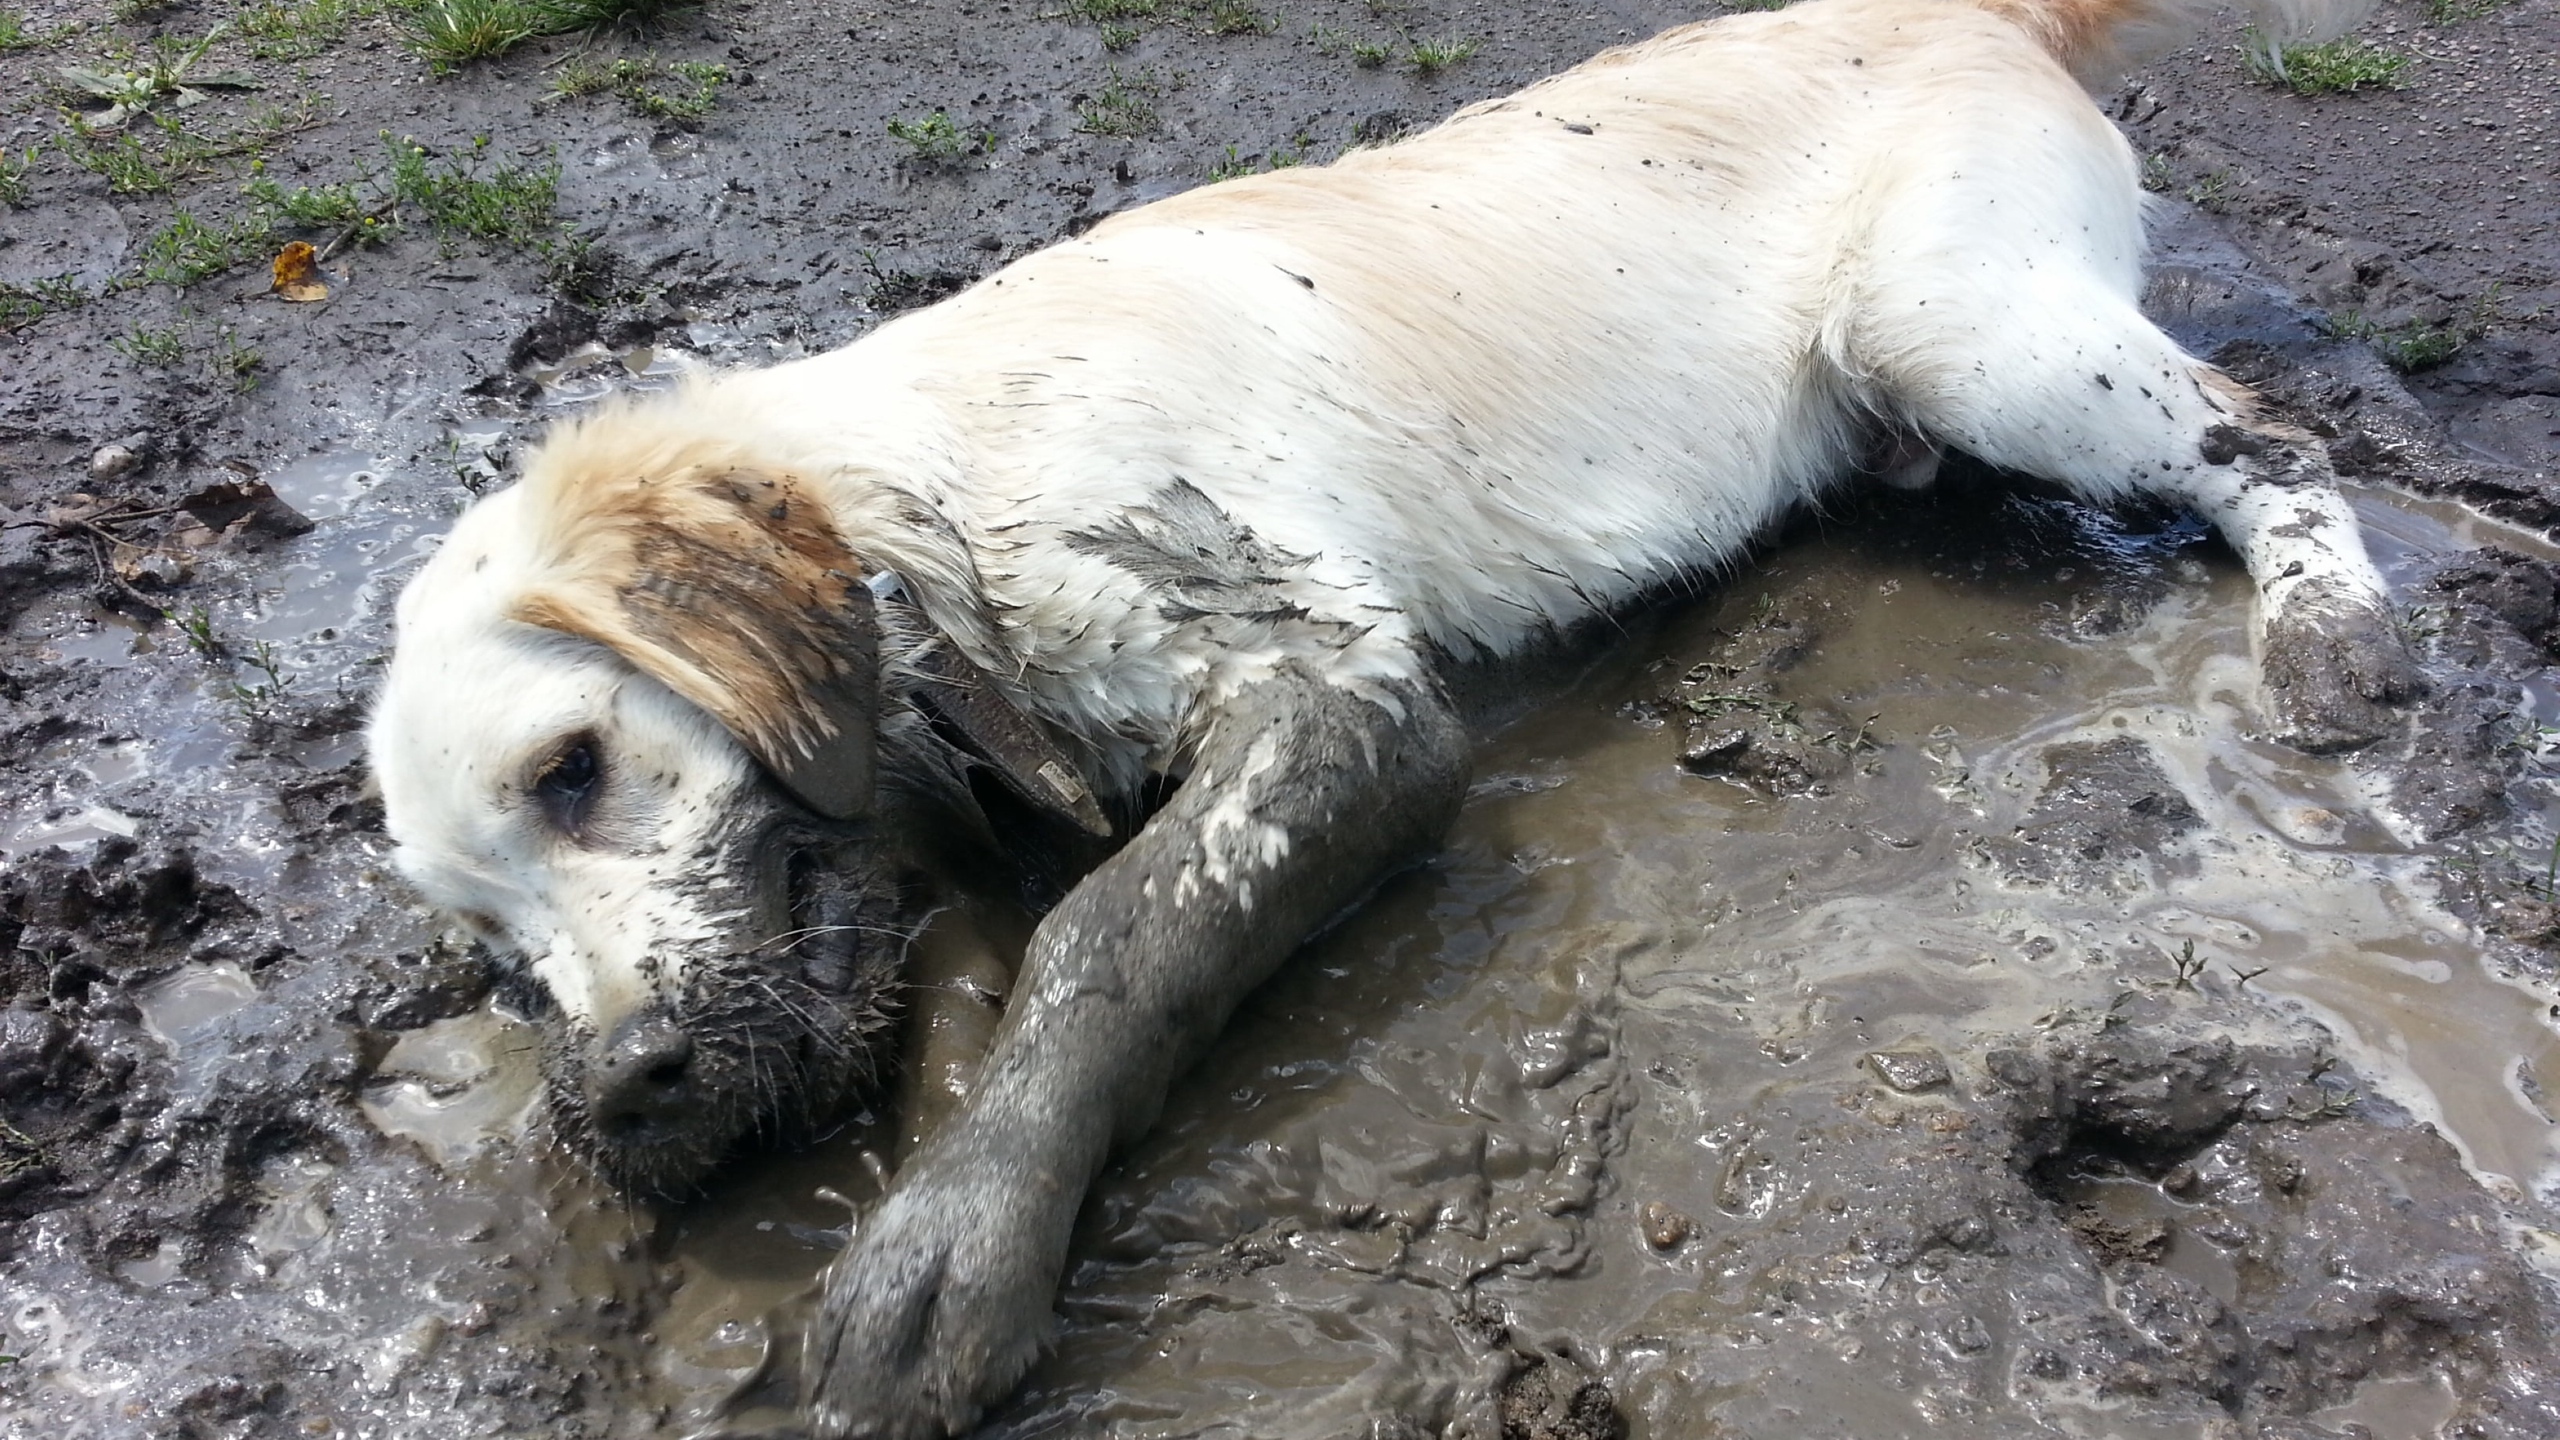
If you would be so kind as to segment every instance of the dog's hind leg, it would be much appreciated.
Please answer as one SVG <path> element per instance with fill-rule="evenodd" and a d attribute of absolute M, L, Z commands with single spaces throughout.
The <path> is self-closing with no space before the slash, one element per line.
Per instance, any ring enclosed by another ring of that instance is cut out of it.
<path fill-rule="evenodd" d="M 1046 1334 L 1074 1217 L 1108 1151 L 1151 1125 L 1172 1078 L 1212 1040 L 1237 1002 L 1310 933 L 1397 863 L 1435 843 L 1456 812 L 1467 770 L 1467 737 L 1433 682 L 1415 681 L 1368 698 L 1287 665 L 1214 708 L 1189 777 L 1129 844 L 1079 885 L 1038 926 L 1006 1017 L 965 1108 L 926 1142 L 827 1273 L 806 1357 L 814 1432 L 824 1440 L 910 1440 L 962 1429 L 1021 1376 Z"/>
<path fill-rule="evenodd" d="M 1941 287 L 1926 301 L 1868 317 L 1857 358 L 1901 410 L 1933 436 L 2002 467 L 2056 481 L 2096 504 L 2149 495 L 2192 509 L 2214 524 L 2245 563 L 2258 588 L 2258 653 L 2268 709 L 2277 738 L 2308 752 L 2332 752 L 2368 745 L 2394 728 L 2393 707 L 2417 696 L 2423 684 L 2321 445 L 2310 435 L 2264 417 L 2248 389 L 2183 351 L 2124 298 L 2096 280 L 2052 276 L 2013 276 L 1997 287 Z"/>

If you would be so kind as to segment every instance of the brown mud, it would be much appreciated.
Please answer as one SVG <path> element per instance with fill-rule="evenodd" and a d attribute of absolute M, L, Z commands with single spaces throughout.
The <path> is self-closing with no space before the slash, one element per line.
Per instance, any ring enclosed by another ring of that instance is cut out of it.
<path fill-rule="evenodd" d="M 2559 7 L 2522 0 L 2451 19 L 2388 3 L 2369 34 L 2417 57 L 2397 91 L 2302 97 L 2248 80 L 2228 43 L 2197 48 L 2109 95 L 2163 193 L 2153 311 L 2330 441 L 2434 683 L 2405 737 L 2358 756 L 2307 760 L 2257 734 L 2241 575 L 2191 522 L 2095 514 L 1963 466 L 1923 497 L 1842 497 L 1488 736 L 1467 812 L 1442 853 L 1325 936 L 1257 997 L 1090 1202 L 1061 1301 L 1059 1343 L 989 1433 L 1130 1435 L 2532 1437 L 2560 1434 L 2552 773 L 2560 508 Z M 558 163 L 557 222 L 488 241 L 406 210 L 386 244 L 331 253 L 329 301 L 290 305 L 263 293 L 280 226 L 188 286 L 142 281 L 175 217 L 241 221 L 252 152 L 196 160 L 169 195 L 123 191 L 47 147 L 0 224 L 0 623 L 0 1436 L 788 1434 L 797 1329 L 845 1215 L 920 1115 L 966 1085 L 1023 921 L 993 904 L 945 912 L 918 948 L 917 1099 L 800 1153 L 743 1156 L 691 1205 L 628 1208 L 550 1154 L 508 983 L 416 911 L 389 875 L 357 736 L 392 592 L 448 520 L 551 416 L 607 391 L 818 350 L 1096 217 L 1246 166 L 1378 140 L 1693 13 L 1674 5 L 1289 6 L 1268 30 L 1167 7 L 1130 41 L 1032 4 L 714 4 L 641 31 L 547 40 L 437 80 L 376 13 L 286 59 L 231 38 L 205 60 L 267 84 L 168 114 L 217 139 L 267 124 L 260 175 L 313 186 L 381 172 L 386 129 L 463 168 Z M 156 34 L 202 36 L 231 6 L 26 5 L 27 47 L 0 52 L 0 144 L 14 157 L 64 134 L 50 78 Z M 618 96 L 547 97 L 577 53 L 729 67 L 709 114 L 652 119 Z M 885 130 L 940 109 L 966 143 L 935 160 Z M 1423 75 L 1408 42 L 1448 37 L 1482 49 Z"/>

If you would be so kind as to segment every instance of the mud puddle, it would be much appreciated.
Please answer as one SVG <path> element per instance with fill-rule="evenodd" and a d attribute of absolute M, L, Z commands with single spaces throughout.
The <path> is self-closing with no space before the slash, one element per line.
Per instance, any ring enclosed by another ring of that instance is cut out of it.
<path fill-rule="evenodd" d="M 2254 736 L 2245 577 L 2190 529 L 2132 530 L 2060 502 L 1967 495 L 1816 528 L 1623 648 L 1569 694 L 1492 738 L 1448 849 L 1306 952 L 1248 1010 L 1090 1207 L 1064 1300 L 1062 1344 L 991 1434 L 1333 1434 L 1493 1423 L 1523 1366 L 1570 1366 L 1606 1387 L 1637 1435 L 1987 1433 L 2220 1436 L 2229 1413 L 2212 1392 L 2128 1392 L 2112 1350 L 2036 1368 L 2057 1313 L 2094 1333 L 2134 1309 L 2072 1217 L 2194 1211 L 2145 1167 L 2069 1173 L 1982 1200 L 1979 1168 L 2023 1165 L 2000 1138 L 1998 1054 L 2167 1009 L 2180 1030 L 2304 1059 L 2297 1092 L 2255 1098 L 2268 1124 L 2434 1126 L 2489 1188 L 2539 1215 L 2560 1184 L 2548 1093 L 2560 1064 L 2547 987 L 2497 975 L 2357 763 L 2306 758 Z M 650 1387 L 680 1430 L 710 1434 L 787 1425 L 798 1328 L 847 1215 L 821 1188 L 864 1201 L 897 1137 L 868 1115 L 810 1154 L 751 1159 L 690 1207 L 649 1217 L 598 1207 L 567 1243 L 592 1252 L 650 1229 L 664 1289 L 648 1317 Z M 483 1010 L 409 1033 L 379 1066 L 365 1114 L 481 1184 L 560 1186 L 538 1166 L 493 1170 L 471 1158 L 526 1145 L 535 1060 L 522 1026 Z M 1680 767 L 1677 695 L 1702 693 L 1695 665 L 1786 630 L 1766 708 L 1849 715 L 1863 730 L 1833 776 L 1779 791 Z M 2307 1434 L 2430 1435 L 2477 1396 L 2472 1358 L 2415 1355 L 2402 1371 L 2357 1364 L 2284 1403 Z M 2367 491 L 2356 500 L 2396 585 L 2484 541 L 2547 555 L 2552 547 L 2451 508 Z M 2234 1312 L 2279 1269 L 2244 1241 L 2161 1221 L 2157 1269 Z M 1878 1233 L 1952 1226 L 1954 1253 L 1997 1266 L 2048 1244 L 2074 1259 L 2014 1293 L 1923 1274 Z M 924 945 L 932 975 L 1001 974 L 1001 918 L 950 915 Z M 992 1021 L 981 977 L 923 1007 L 966 1050 Z M 1853 1142 L 1825 1129 L 1879 1107 L 1904 1112 Z M 1809 1219 L 1858 1237 L 1816 1242 Z M 2465 1185 L 2448 1154 L 2433 1183 Z"/>

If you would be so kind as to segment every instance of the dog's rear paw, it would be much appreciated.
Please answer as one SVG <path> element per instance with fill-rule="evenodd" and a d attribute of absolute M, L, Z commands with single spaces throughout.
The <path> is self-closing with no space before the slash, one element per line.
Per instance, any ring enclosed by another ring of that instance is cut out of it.
<path fill-rule="evenodd" d="M 2264 643 L 2261 671 L 2277 739 L 2309 754 L 2334 754 L 2360 749 L 2394 732 L 2399 725 L 2398 709 L 2426 694 L 2427 682 L 2398 626 L 2382 608 L 2361 604 L 2337 608 L 2298 604 L 2269 624 Z"/>
<path fill-rule="evenodd" d="M 987 1405 L 1003 1396 L 1034 1360 L 1049 1325 L 1065 1227 L 1041 1211 L 1039 1186 L 947 1184 L 920 1176 L 895 1188 L 825 1274 L 819 1316 L 808 1339 L 807 1404 L 812 1434 L 822 1440 L 930 1440 L 967 1429 Z"/>

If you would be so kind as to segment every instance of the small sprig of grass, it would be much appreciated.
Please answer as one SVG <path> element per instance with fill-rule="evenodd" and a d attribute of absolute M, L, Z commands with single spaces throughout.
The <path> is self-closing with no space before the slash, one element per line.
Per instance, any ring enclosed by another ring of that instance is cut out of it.
<path fill-rule="evenodd" d="M 2442 366 L 2471 342 L 2485 335 L 2496 319 L 2500 288 L 2493 286 L 2457 315 L 2441 321 L 2412 320 L 2386 327 L 2356 310 L 2339 311 L 2323 320 L 2321 329 L 2336 338 L 2368 341 L 2388 366 L 2405 375 Z"/>
<path fill-rule="evenodd" d="M 709 115 L 731 73 L 725 64 L 692 61 L 662 62 L 654 56 L 643 59 L 619 58 L 607 64 L 573 62 L 555 79 L 552 95 L 561 99 L 611 92 L 623 98 L 635 113 L 652 118 L 693 120 Z M 663 90 L 655 85 L 663 79 L 677 83 Z"/>
<path fill-rule="evenodd" d="M 13 11 L 0 10 L 0 53 L 6 53 L 22 49 L 33 48 L 37 42 L 26 28 L 23 17 Z"/>
<path fill-rule="evenodd" d="M 226 383 L 237 393 L 246 393 L 256 388 L 263 358 L 259 351 L 242 343 L 234 330 L 227 327 L 220 332 L 212 359 L 212 369 L 217 379 Z M 271 663 L 272 651 L 261 641 L 251 664 L 264 666 L 274 684 L 275 693 L 280 694 L 283 687 L 283 677 L 275 673 Z"/>
<path fill-rule="evenodd" d="M 265 226 L 244 220 L 225 225 L 210 224 L 183 208 L 174 214 L 168 224 L 148 238 L 140 248 L 143 281 L 183 288 L 235 266 L 251 255 L 267 233 Z"/>
<path fill-rule="evenodd" d="M 0 283 L 0 333 L 11 331 L 32 323 L 48 314 L 82 307 L 93 297 L 69 273 L 37 280 L 25 286 Z"/>
<path fill-rule="evenodd" d="M 184 345 L 179 328 L 153 329 L 137 326 L 123 337 L 110 341 L 111 346 L 138 364 L 164 369 L 173 368 L 184 359 Z"/>
<path fill-rule="evenodd" d="M 238 709 L 245 718 L 257 723 L 270 719 L 293 683 L 271 641 L 259 639 L 243 650 L 222 637 L 209 610 L 199 604 L 180 610 L 164 610 L 159 613 L 177 629 L 187 648 L 208 666 L 224 667 L 228 672 L 220 680 L 218 693 Z M 239 672 L 243 667 L 258 678 L 244 680 Z M 254 369 L 255 352 L 246 352 Z"/>
<path fill-rule="evenodd" d="M 243 191 L 271 220 L 307 229 L 342 228 L 359 223 L 369 212 L 370 208 L 354 184 L 342 182 L 286 189 L 270 179 L 260 177 L 250 180 Z"/>
<path fill-rule="evenodd" d="M 2197 954 L 2194 939 L 2184 939 L 2180 950 L 2169 957 L 2173 970 L 2172 988 L 2180 990 L 2193 990 L 2197 980 L 2203 977 L 2209 967 L 2209 960 Z"/>
<path fill-rule="evenodd" d="M 2252 31 L 2244 51 L 2244 63 L 2250 75 L 2264 83 L 2282 86 L 2304 96 L 2343 93 L 2366 87 L 2397 90 L 2403 87 L 2402 74 L 2413 61 L 2411 56 L 2379 47 L 2353 36 L 2315 46 L 2288 47 L 2274 44 Z"/>
<path fill-rule="evenodd" d="M 16 207 L 24 203 L 30 191 L 30 176 L 41 152 L 34 147 L 14 155 L 0 148 L 0 205 Z"/>
<path fill-rule="evenodd" d="M 955 167 L 968 157 L 992 152 L 996 144 L 993 132 L 965 133 L 941 110 L 913 119 L 893 116 L 886 124 L 888 134 L 909 147 L 908 164 L 923 167 Z"/>
<path fill-rule="evenodd" d="M 1078 108 L 1077 131 L 1101 136 L 1127 138 L 1151 134 L 1161 122 L 1153 101 L 1162 93 L 1163 83 L 1150 73 L 1125 74 L 1114 65 L 1102 91 Z"/>
<path fill-rule="evenodd" d="M 413 141 L 391 139 L 386 132 L 384 139 L 391 153 L 391 196 L 400 206 L 413 207 L 440 229 L 535 250 L 547 250 L 556 240 L 554 217 L 560 168 L 556 160 L 540 170 L 501 163 L 483 168 L 489 137 L 476 137 L 468 160 L 437 160 Z"/>
<path fill-rule="evenodd" d="M 353 22 L 377 13 L 382 7 L 380 0 L 265 0 L 242 10 L 233 22 L 253 58 L 287 62 L 312 58 L 343 38 Z"/>
<path fill-rule="evenodd" d="M 1277 28 L 1278 20 L 1257 10 L 1248 0 L 1209 0 L 1202 14 L 1202 23 L 1209 34 L 1221 36 L 1252 34 L 1269 34 Z"/>
<path fill-rule="evenodd" d="M 56 148 L 73 163 L 106 179 L 115 194 L 161 194 L 172 189 L 173 179 L 133 135 L 121 133 L 105 138 L 76 125 L 69 134 L 56 137 Z"/>
<path fill-rule="evenodd" d="M 1406 56 L 1407 63 L 1419 74 L 1431 76 L 1480 52 L 1482 41 L 1477 39 L 1442 38 L 1442 39 L 1414 42 Z"/>
<path fill-rule="evenodd" d="M 1294 136 L 1290 148 L 1283 150 L 1275 150 L 1266 155 L 1242 155 L 1238 146 L 1226 146 L 1222 159 L 1212 163 L 1207 174 L 1208 183 L 1217 183 L 1247 175 L 1295 167 L 1305 162 L 1310 139 L 1303 131 Z"/>
<path fill-rule="evenodd" d="M 2427 0 L 2423 8 L 2429 22 L 2438 25 L 2450 25 L 2485 16 L 2503 7 L 2511 0 Z"/>
<path fill-rule="evenodd" d="M 176 627 L 189 650 L 200 659 L 210 662 L 218 662 L 229 658 L 231 651 L 216 631 L 211 613 L 203 605 L 192 605 L 182 611 L 172 610 L 162 612 L 163 617 Z"/>

